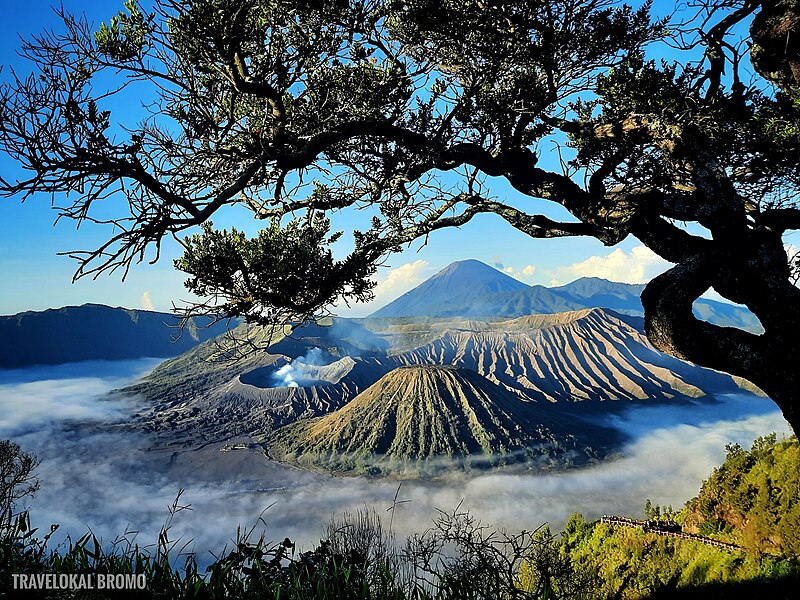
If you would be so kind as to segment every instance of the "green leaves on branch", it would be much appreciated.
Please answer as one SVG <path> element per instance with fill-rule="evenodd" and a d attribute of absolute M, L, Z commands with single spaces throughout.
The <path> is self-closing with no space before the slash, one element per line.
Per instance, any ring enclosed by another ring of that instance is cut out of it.
<path fill-rule="evenodd" d="M 94 33 L 95 42 L 99 50 L 114 60 L 123 61 L 131 60 L 141 56 L 145 47 L 147 35 L 152 31 L 152 25 L 153 15 L 145 16 L 141 11 L 135 0 L 126 0 L 124 6 L 128 13 L 120 12 L 115 16 L 111 18 L 109 24 L 102 23 L 99 30 Z"/>
<path fill-rule="evenodd" d="M 340 122 L 363 119 L 395 119 L 400 117 L 400 109 L 405 107 L 412 93 L 408 78 L 400 71 L 392 67 L 364 61 L 349 64 L 336 60 L 330 65 L 322 65 L 309 76 L 309 95 L 293 107 L 297 113 L 295 117 L 308 123 L 307 128 L 312 131 L 319 126 L 313 123 L 319 119 L 319 112 L 321 108 L 331 115 L 331 119 Z"/>
<path fill-rule="evenodd" d="M 282 227 L 277 219 L 251 239 L 239 230 L 215 230 L 210 222 L 204 223 L 202 233 L 185 238 L 185 255 L 174 262 L 176 267 L 192 276 L 184 283 L 188 289 L 199 296 L 211 298 L 214 303 L 205 307 L 208 311 L 233 317 L 243 317 L 249 322 L 265 324 L 308 319 L 317 316 L 332 299 L 368 301 L 372 297 L 371 290 L 375 284 L 370 278 L 375 272 L 373 261 L 362 257 L 357 251 L 344 261 L 335 260 L 329 246 L 338 240 L 341 233 L 330 234 L 330 221 L 320 213 L 313 213 L 302 219 L 294 219 Z"/>

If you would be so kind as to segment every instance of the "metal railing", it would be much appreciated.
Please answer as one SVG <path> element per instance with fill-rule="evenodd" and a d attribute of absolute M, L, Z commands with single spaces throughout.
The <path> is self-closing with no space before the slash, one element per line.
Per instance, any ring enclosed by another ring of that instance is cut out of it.
<path fill-rule="evenodd" d="M 743 550 L 740 546 L 705 537 L 695 534 L 686 533 L 680 530 L 680 526 L 673 522 L 666 522 L 654 520 L 642 521 L 614 515 L 603 515 L 599 521 L 603 523 L 628 527 L 641 528 L 646 532 L 654 533 L 672 538 L 692 540 L 708 545 L 731 551 Z"/>

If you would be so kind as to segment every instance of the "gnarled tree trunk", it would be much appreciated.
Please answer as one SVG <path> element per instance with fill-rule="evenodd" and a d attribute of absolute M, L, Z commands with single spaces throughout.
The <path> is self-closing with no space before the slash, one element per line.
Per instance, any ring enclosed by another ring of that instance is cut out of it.
<path fill-rule="evenodd" d="M 743 377 L 761 388 L 780 408 L 794 431 L 800 433 L 800 290 L 789 282 L 785 253 L 778 237 L 759 239 L 755 233 L 749 242 L 756 245 L 755 251 L 741 252 L 716 244 L 720 248 L 716 253 L 700 254 L 684 261 L 651 281 L 641 296 L 645 311 L 645 329 L 649 339 L 658 349 L 691 362 Z M 697 319 L 692 312 L 693 302 L 708 289 L 709 282 L 726 297 L 746 305 L 758 316 L 765 330 L 759 335 L 735 328 L 717 326 Z M 743 254 L 747 254 L 747 260 L 736 259 Z M 743 240 L 740 245 L 747 246 L 749 240 Z"/>

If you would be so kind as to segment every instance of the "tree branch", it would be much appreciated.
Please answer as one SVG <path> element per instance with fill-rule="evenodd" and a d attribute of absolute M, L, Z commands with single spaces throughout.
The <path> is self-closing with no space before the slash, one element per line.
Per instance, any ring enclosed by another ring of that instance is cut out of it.
<path fill-rule="evenodd" d="M 758 213 L 754 213 L 754 219 L 758 224 L 768 228 L 777 233 L 782 234 L 788 230 L 800 230 L 800 208 L 791 207 L 781 208 L 766 209 Z"/>
<path fill-rule="evenodd" d="M 695 318 L 692 310 L 693 304 L 709 287 L 709 282 L 715 269 L 721 264 L 712 253 L 692 257 L 650 281 L 641 296 L 645 312 L 645 332 L 655 347 L 674 356 L 712 368 L 727 372 L 739 373 L 746 378 L 759 378 L 767 366 L 768 357 L 763 337 L 735 328 L 717 326 Z"/>

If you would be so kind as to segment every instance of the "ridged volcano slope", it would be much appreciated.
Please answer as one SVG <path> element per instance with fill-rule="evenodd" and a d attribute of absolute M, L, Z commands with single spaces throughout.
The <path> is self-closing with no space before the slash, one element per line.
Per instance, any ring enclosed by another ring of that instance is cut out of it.
<path fill-rule="evenodd" d="M 517 463 L 534 463 L 538 468 L 584 463 L 594 459 L 615 441 L 615 433 L 593 426 L 590 434 L 596 449 L 581 441 L 590 428 L 580 421 L 557 415 L 551 408 L 524 401 L 472 371 L 451 366 L 415 366 L 397 368 L 384 376 L 341 409 L 319 418 L 298 421 L 275 432 L 267 441 L 274 458 L 333 471 L 363 472 L 405 475 L 434 474 L 444 469 L 495 466 Z"/>
<path fill-rule="evenodd" d="M 288 357 L 257 353 L 238 363 L 210 361 L 205 355 L 212 347 L 202 346 L 162 366 L 140 384 L 127 390 L 142 394 L 153 403 L 140 416 L 139 421 L 160 444 L 202 444 L 247 434 L 262 440 L 273 431 L 298 419 L 321 416 L 343 407 L 392 370 L 402 366 L 451 365 L 473 371 L 518 399 L 535 401 L 545 408 L 554 403 L 564 407 L 579 401 L 604 401 L 669 400 L 740 391 L 732 377 L 693 365 L 655 351 L 644 336 L 638 318 L 622 316 L 600 308 L 553 315 L 538 315 L 503 321 L 378 319 L 364 321 L 359 332 L 385 342 L 389 352 L 343 356 L 341 351 L 331 352 L 323 365 L 314 367 L 313 382 L 299 387 L 274 387 L 274 372 L 289 362 Z M 306 337 L 291 341 L 294 345 L 310 344 Z M 348 339 L 356 339 L 353 323 L 347 332 Z M 330 341 L 332 347 L 337 337 L 331 332 Z"/>
<path fill-rule="evenodd" d="M 698 367 L 656 351 L 633 322 L 637 317 L 625 317 L 599 308 L 550 315 L 537 315 L 491 323 L 471 322 L 454 323 L 441 327 L 427 327 L 420 335 L 408 330 L 387 331 L 387 336 L 400 346 L 408 335 L 414 340 L 415 347 L 403 350 L 392 358 L 401 364 L 448 364 L 468 368 L 522 397 L 540 401 L 567 402 L 586 400 L 670 400 L 681 397 L 698 397 L 715 392 L 735 392 L 738 388 L 729 376 Z"/>

